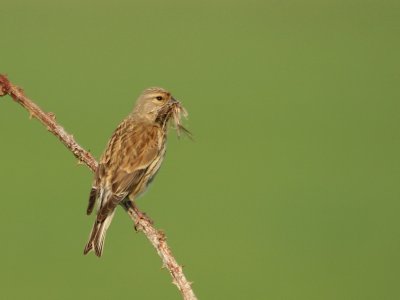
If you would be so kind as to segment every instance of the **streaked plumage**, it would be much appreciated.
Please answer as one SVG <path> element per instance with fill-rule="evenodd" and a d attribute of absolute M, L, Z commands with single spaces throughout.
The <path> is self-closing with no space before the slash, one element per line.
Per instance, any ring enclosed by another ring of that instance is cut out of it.
<path fill-rule="evenodd" d="M 116 207 L 123 200 L 128 197 L 130 201 L 134 201 L 146 188 L 157 172 L 163 160 L 166 149 L 167 123 L 171 117 L 179 134 L 179 129 L 186 131 L 180 124 L 181 114 L 187 114 L 184 108 L 166 90 L 159 88 L 151 88 L 144 91 L 138 99 L 132 113 L 117 127 L 109 141 L 105 151 L 101 157 L 90 194 L 87 215 L 92 212 L 96 204 L 98 205 L 97 217 L 92 229 L 88 242 L 84 250 L 84 255 L 93 250 L 100 257 L 103 251 L 105 235 L 113 217 Z"/>

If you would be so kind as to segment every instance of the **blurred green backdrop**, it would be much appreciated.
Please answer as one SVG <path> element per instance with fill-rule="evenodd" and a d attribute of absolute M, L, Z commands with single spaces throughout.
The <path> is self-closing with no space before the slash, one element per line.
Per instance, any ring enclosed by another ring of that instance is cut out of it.
<path fill-rule="evenodd" d="M 400 158 L 399 120 L 400 114 L 400 2 L 379 0 L 315 1 L 221 1 L 48 1 L 4 1 L 0 2 L 0 73 L 5 73 L 44 109 L 55 113 L 59 122 L 86 148 L 99 157 L 113 129 L 130 111 L 139 93 L 146 87 L 157 85 L 170 89 L 189 111 L 188 128 L 195 134 L 195 142 L 170 136 L 167 158 L 151 189 L 137 203 L 167 235 L 171 246 L 200 299 L 399 299 L 400 235 Z M 27 112 L 7 98 L 0 100 L 1 165 L 0 256 L 0 299 L 181 299 L 167 272 L 162 269 L 160 260 L 143 235 L 134 233 L 130 219 L 119 209 L 108 234 L 104 257 L 81 255 L 94 218 L 84 216 L 92 175 L 86 167 L 80 166 L 69 152 L 35 120 L 29 121 Z"/>

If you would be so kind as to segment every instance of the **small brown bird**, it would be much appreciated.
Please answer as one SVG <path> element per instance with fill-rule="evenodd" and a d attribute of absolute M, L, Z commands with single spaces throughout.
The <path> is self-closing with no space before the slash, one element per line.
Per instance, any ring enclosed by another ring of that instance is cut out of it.
<path fill-rule="evenodd" d="M 90 193 L 87 214 L 91 214 L 96 203 L 98 207 L 97 216 L 90 235 L 89 240 L 84 250 L 84 255 L 94 249 L 95 254 L 100 257 L 103 251 L 106 232 L 112 220 L 117 205 L 128 199 L 133 202 L 146 188 L 156 174 L 163 160 L 166 150 L 167 125 L 169 120 L 173 119 L 179 136 L 180 130 L 190 134 L 181 124 L 181 116 L 187 116 L 187 112 L 181 105 L 179 101 L 175 100 L 169 92 L 161 88 L 148 88 L 140 95 L 132 112 L 116 129 L 109 141 L 107 147 L 100 160 L 94 179 L 92 188 Z"/>

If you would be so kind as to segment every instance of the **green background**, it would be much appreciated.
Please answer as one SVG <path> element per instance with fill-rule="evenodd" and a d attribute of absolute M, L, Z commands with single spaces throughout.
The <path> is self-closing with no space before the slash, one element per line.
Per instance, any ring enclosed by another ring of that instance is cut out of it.
<path fill-rule="evenodd" d="M 200 299 L 391 299 L 400 299 L 400 184 L 400 2 L 378 0 L 316 1 L 209 1 L 2 1 L 0 5 L 0 73 L 5 73 L 45 110 L 55 113 L 59 122 L 86 148 L 99 158 L 114 128 L 130 111 L 139 93 L 148 86 L 161 86 L 171 90 L 190 112 L 186 124 L 196 140 L 179 139 L 171 131 L 167 157 L 154 183 L 137 204 L 155 221 L 155 227 L 165 230 L 169 243 Z M 94 218 L 84 215 L 93 174 L 86 167 L 77 165 L 76 159 L 37 120 L 29 120 L 27 112 L 7 98 L 0 98 L 0 176 L 1 198 L 0 221 L 0 299 L 181 299 L 154 250 L 143 234 L 135 234 L 131 221 L 120 208 L 109 231 L 103 258 L 81 255 Z"/>

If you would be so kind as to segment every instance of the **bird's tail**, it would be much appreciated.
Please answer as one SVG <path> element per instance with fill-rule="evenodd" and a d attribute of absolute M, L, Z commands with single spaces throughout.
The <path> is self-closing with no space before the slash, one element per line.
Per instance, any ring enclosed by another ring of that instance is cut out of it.
<path fill-rule="evenodd" d="M 113 218 L 115 211 L 116 210 L 114 210 L 102 220 L 96 219 L 95 223 L 94 224 L 90 235 L 89 240 L 85 247 L 84 252 L 85 255 L 92 250 L 94 250 L 95 254 L 99 257 L 102 255 L 104 244 L 106 233 L 107 230 Z"/>

